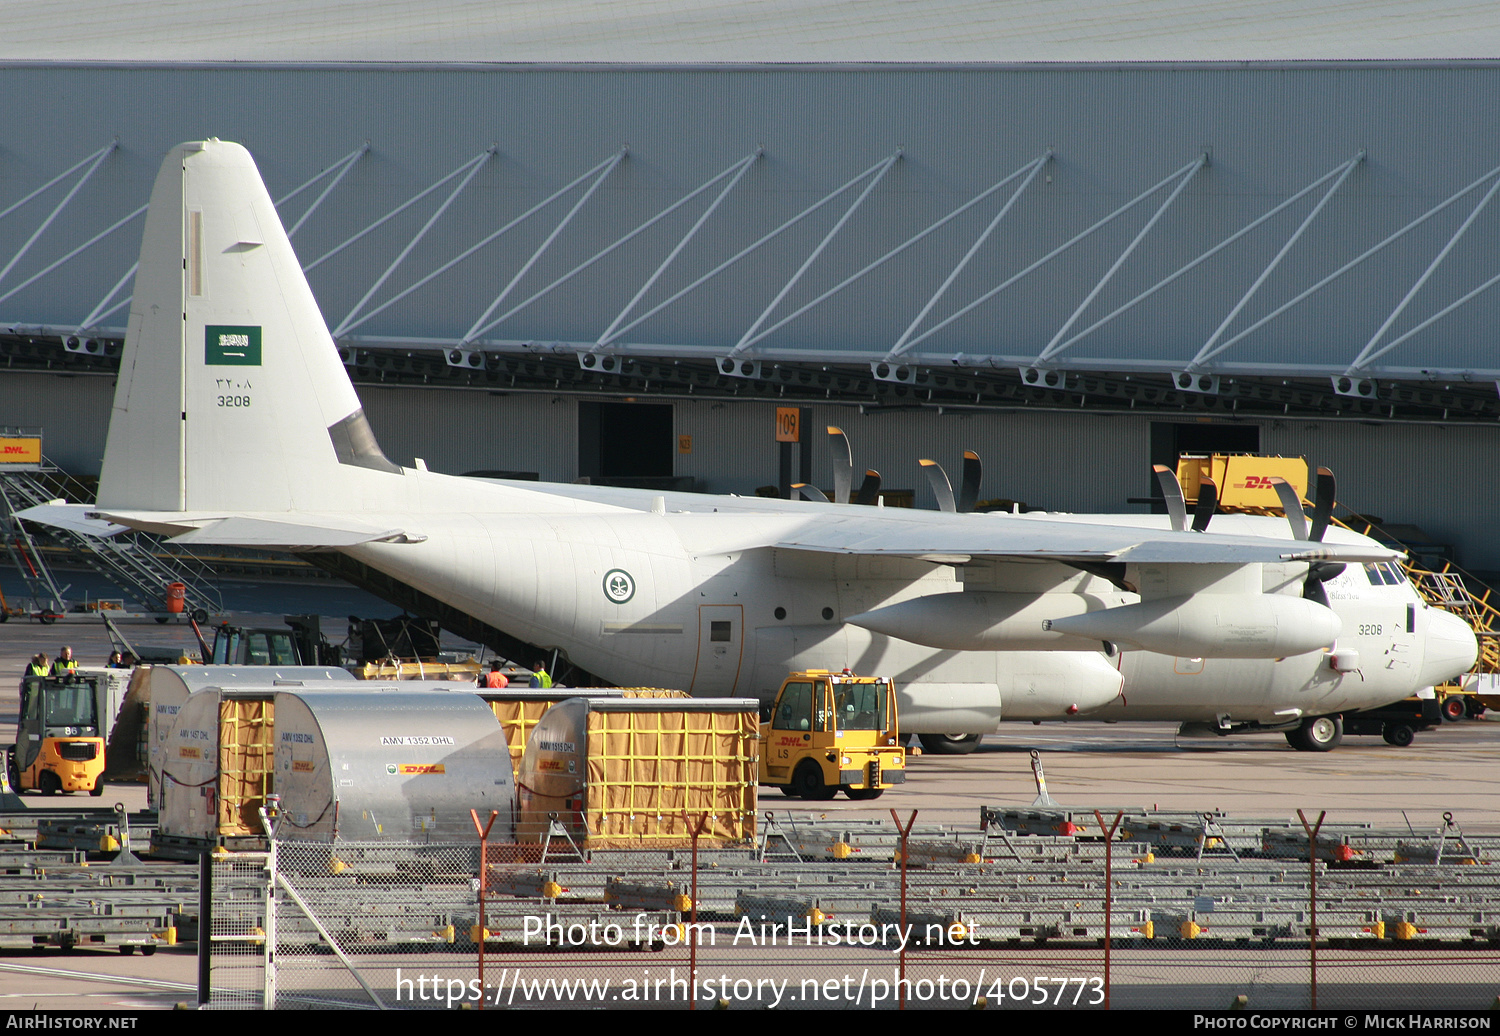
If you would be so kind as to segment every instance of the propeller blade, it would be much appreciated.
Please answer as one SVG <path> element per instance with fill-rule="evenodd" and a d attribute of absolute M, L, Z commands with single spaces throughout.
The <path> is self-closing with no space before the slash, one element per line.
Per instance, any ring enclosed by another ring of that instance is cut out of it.
<path fill-rule="evenodd" d="M 961 483 L 957 507 L 959 514 L 972 512 L 977 502 L 982 475 L 982 464 L 978 454 L 970 450 L 965 450 L 963 456 L 963 462 L 961 476 Z"/>
<path fill-rule="evenodd" d="M 842 504 L 849 502 L 852 483 L 852 456 L 848 438 L 842 430 L 834 426 L 827 426 L 833 471 L 833 502 Z"/>
<path fill-rule="evenodd" d="M 928 479 L 940 511 L 951 513 L 956 513 L 956 505 L 950 481 L 941 466 L 935 461 L 928 459 L 923 459 L 919 461 Z"/>
<path fill-rule="evenodd" d="M 1217 486 L 1210 478 L 1200 478 L 1198 496 L 1194 511 L 1194 516 L 1191 528 L 1196 532 L 1205 532 L 1212 517 L 1216 513 L 1217 497 Z"/>
<path fill-rule="evenodd" d="M 1306 514 L 1301 500 L 1294 487 L 1279 477 L 1272 477 L 1270 480 L 1276 491 L 1295 539 L 1302 541 L 1308 540 L 1308 528 Z"/>
<path fill-rule="evenodd" d="M 859 505 L 874 506 L 879 498 L 879 492 L 882 480 L 879 472 L 871 469 L 866 471 L 865 476 L 854 502 Z"/>
<path fill-rule="evenodd" d="M 1313 515 L 1309 537 L 1311 541 L 1321 542 L 1330 523 L 1336 495 L 1336 479 L 1331 470 L 1325 467 L 1319 467 L 1316 474 Z"/>
<path fill-rule="evenodd" d="M 800 494 L 806 500 L 818 502 L 828 503 L 829 499 L 821 490 L 811 485 L 803 483 L 797 483 L 792 485 L 792 489 Z"/>
<path fill-rule="evenodd" d="M 1186 510 L 1184 497 L 1180 483 L 1175 473 L 1172 469 L 1162 465 L 1153 465 L 1153 470 L 1159 483 L 1171 522 L 1171 528 L 1175 531 L 1180 532 L 1186 530 Z"/>

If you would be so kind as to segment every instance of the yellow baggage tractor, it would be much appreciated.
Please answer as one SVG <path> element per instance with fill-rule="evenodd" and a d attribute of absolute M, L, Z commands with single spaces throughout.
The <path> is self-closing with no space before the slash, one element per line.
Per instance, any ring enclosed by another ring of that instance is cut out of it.
<path fill-rule="evenodd" d="M 759 783 L 780 787 L 785 794 L 812 800 L 830 800 L 842 789 L 851 800 L 877 799 L 887 788 L 905 782 L 905 755 L 900 736 L 894 684 L 889 679 L 810 669 L 789 675 L 761 727 Z"/>

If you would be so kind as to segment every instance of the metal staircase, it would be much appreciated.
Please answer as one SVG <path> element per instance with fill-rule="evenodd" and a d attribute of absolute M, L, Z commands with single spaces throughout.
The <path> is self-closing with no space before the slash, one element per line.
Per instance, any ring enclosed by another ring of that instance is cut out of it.
<path fill-rule="evenodd" d="M 144 533 L 123 532 L 111 537 L 95 537 L 71 530 L 47 528 L 48 540 L 67 551 L 69 559 L 79 562 L 115 585 L 129 598 L 149 612 L 168 613 L 168 585 L 180 582 L 185 588 L 184 612 L 212 614 L 223 611 L 221 595 L 213 584 L 214 573 L 204 562 L 181 548 L 165 546 L 159 538 Z M 66 601 L 25 522 L 16 516 L 20 510 L 54 501 L 60 470 L 43 459 L 40 465 L 28 470 L 0 470 L 0 530 L 7 551 L 25 583 L 37 616 L 54 616 L 66 611 Z"/>

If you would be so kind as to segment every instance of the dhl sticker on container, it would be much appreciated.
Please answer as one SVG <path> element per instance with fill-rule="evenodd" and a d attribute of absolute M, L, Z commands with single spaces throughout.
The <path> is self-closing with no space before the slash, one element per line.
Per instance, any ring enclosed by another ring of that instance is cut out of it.
<path fill-rule="evenodd" d="M 292 764 L 292 771 L 310 773 L 315 771 L 315 766 L 312 761 L 304 760 L 294 760 Z"/>
<path fill-rule="evenodd" d="M 432 774 L 445 774 L 445 764 L 400 764 L 397 772 L 401 775 Z"/>
<path fill-rule="evenodd" d="M 200 749 L 195 747 L 188 747 L 184 746 L 179 748 L 179 757 L 185 759 L 202 759 L 203 757 Z"/>

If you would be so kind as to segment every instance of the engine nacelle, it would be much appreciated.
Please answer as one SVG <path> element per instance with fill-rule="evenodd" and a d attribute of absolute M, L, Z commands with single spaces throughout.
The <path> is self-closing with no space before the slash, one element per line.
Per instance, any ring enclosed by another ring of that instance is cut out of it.
<path fill-rule="evenodd" d="M 1062 631 L 1049 631 L 1043 627 L 1047 619 L 1086 612 L 1090 607 L 1105 608 L 1134 599 L 1123 594 L 1090 596 L 1074 593 L 1042 593 L 968 592 L 927 595 L 846 618 L 847 622 L 887 636 L 940 649 L 967 651 L 1049 651 L 1053 650 L 1098 651 L 1100 638 L 1067 635 Z"/>
<path fill-rule="evenodd" d="M 1177 657 L 1234 658 L 1280 658 L 1322 649 L 1333 644 L 1341 629 L 1341 620 L 1329 607 L 1301 598 L 1276 595 L 1200 594 L 1169 597 L 1046 621 L 1048 631 L 1096 639 Z"/>

